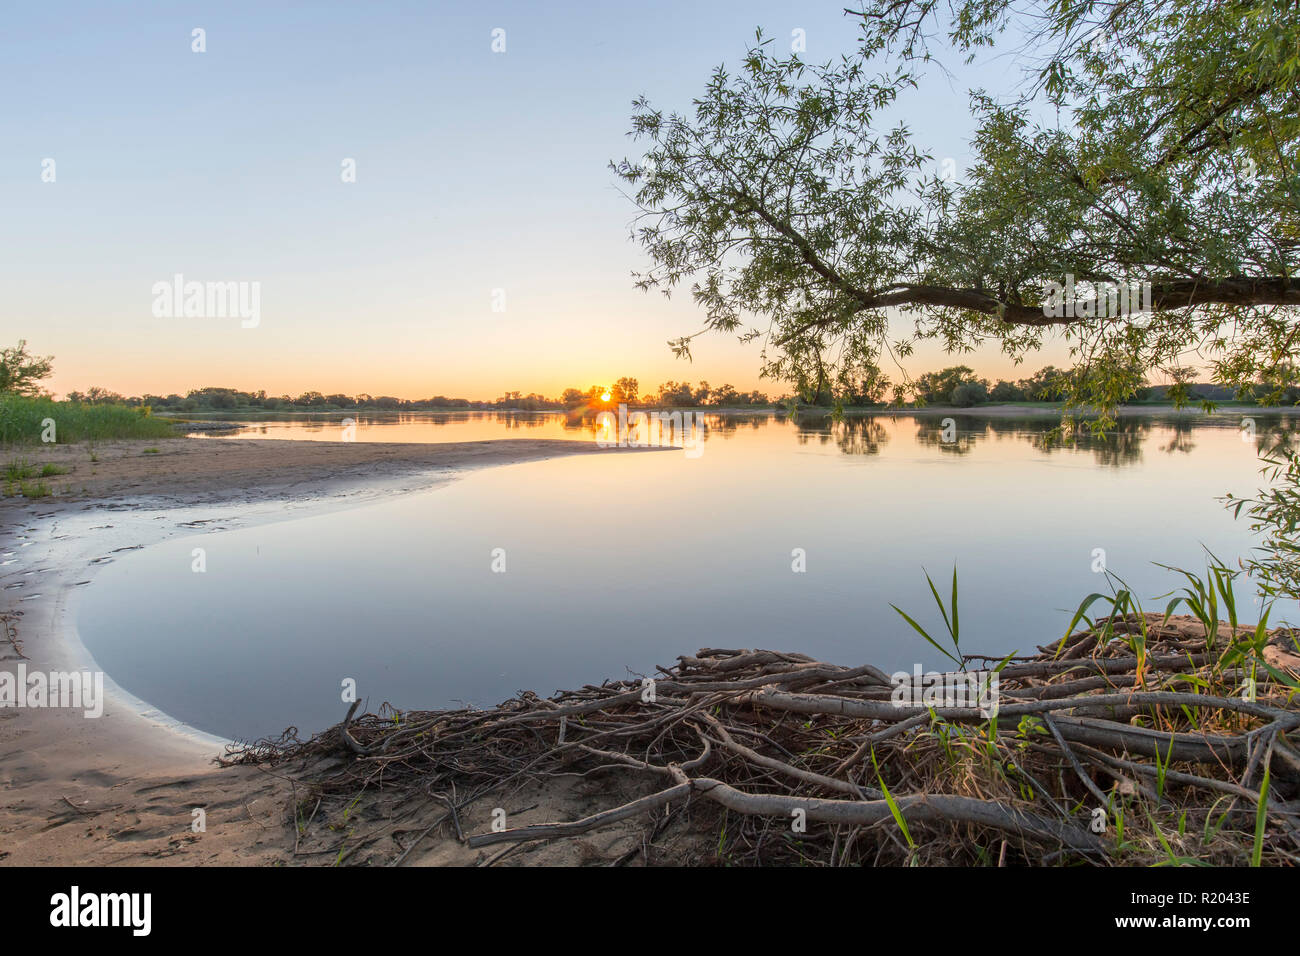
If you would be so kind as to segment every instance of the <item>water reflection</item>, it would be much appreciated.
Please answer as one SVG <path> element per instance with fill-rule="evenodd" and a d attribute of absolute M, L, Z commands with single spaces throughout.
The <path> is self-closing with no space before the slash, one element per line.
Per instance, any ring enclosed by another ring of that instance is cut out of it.
<path fill-rule="evenodd" d="M 1297 442 L 1300 437 L 1300 419 L 1288 417 L 1278 422 L 1270 422 L 1266 419 L 1256 418 L 1246 418 L 1243 427 L 1243 434 L 1248 438 L 1250 430 L 1255 432 L 1257 448 L 1262 452 L 1276 448 L 1287 454 L 1294 454 L 1300 447 Z"/>
<path fill-rule="evenodd" d="M 1195 447 L 1195 443 L 1192 438 L 1192 426 L 1191 422 L 1178 421 L 1173 424 L 1167 443 L 1160 448 L 1161 451 L 1170 454 L 1178 453 L 1189 454 Z"/>
<path fill-rule="evenodd" d="M 1164 455 L 1190 455 L 1196 448 L 1195 432 L 1205 429 L 1233 431 L 1259 452 L 1279 446 L 1292 451 L 1300 446 L 1300 422 L 1286 414 L 1253 415 L 1243 413 L 1146 415 L 1122 418 L 1107 432 L 1098 435 L 1083 427 L 1068 441 L 1059 434 L 1060 421 L 1052 412 L 1021 416 L 965 414 L 849 414 L 837 422 L 829 412 L 802 412 L 795 417 L 768 412 L 715 413 L 695 411 L 703 427 L 703 441 L 729 441 L 741 435 L 812 450 L 856 456 L 878 456 L 892 440 L 945 457 L 977 456 L 1001 442 L 1022 442 L 1048 457 L 1085 450 L 1100 467 L 1121 468 L 1140 465 L 1146 449 Z M 254 438 L 343 441 L 345 423 L 355 421 L 351 440 L 377 442 L 452 442 L 521 437 L 609 442 L 614 436 L 592 410 L 568 412 L 466 411 L 363 414 L 356 413 L 306 419 L 285 415 L 258 422 L 244 422 L 240 432 L 206 434 L 209 439 Z"/>
<path fill-rule="evenodd" d="M 963 646 L 984 653 L 1025 652 L 1060 635 L 1084 595 L 1106 588 L 1094 569 L 1096 549 L 1151 608 L 1181 582 L 1152 562 L 1198 569 L 1206 547 L 1230 564 L 1258 543 L 1215 499 L 1226 493 L 1249 494 L 1259 485 L 1257 450 L 1298 438 L 1294 421 L 1258 416 L 1243 430 L 1241 416 L 1124 418 L 1107 436 L 1082 435 L 1074 446 L 1050 441 L 1056 418 L 963 415 L 783 416 L 705 414 L 705 454 L 587 455 L 485 470 L 438 489 L 355 510 L 186 538 L 118 556 L 83 592 L 78 625 L 88 648 L 109 675 L 151 705 L 212 732 L 253 737 L 293 724 L 310 733 L 340 719 L 339 680 L 354 677 L 373 708 L 386 700 L 403 707 L 492 704 L 524 688 L 544 692 L 653 668 L 701 646 L 774 647 L 891 670 L 941 663 L 889 606 L 895 604 L 936 623 L 922 571 L 960 571 Z M 521 436 L 593 441 L 598 423 L 592 415 L 457 412 L 434 415 L 405 414 L 357 424 L 357 440 L 447 442 Z M 339 422 L 259 422 L 262 437 L 338 440 Z M 206 574 L 191 572 L 195 541 L 207 550 Z M 508 574 L 491 570 L 495 548 L 508 554 Z M 806 571 L 792 573 L 793 550 L 807 554 Z"/>

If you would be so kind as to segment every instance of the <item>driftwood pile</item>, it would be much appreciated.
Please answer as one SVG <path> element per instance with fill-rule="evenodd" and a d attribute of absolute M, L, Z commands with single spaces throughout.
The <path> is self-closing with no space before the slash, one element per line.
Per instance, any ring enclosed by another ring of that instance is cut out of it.
<path fill-rule="evenodd" d="M 388 792 L 443 809 L 436 821 L 403 842 L 400 828 L 376 828 L 387 862 L 401 863 L 431 831 L 477 848 L 565 839 L 630 821 L 644 826 L 644 836 L 614 862 L 757 864 L 1142 864 L 1196 860 L 1222 864 L 1293 864 L 1300 860 L 1300 755 L 1293 741 L 1300 717 L 1292 667 L 1300 662 L 1291 632 L 1273 632 L 1271 667 L 1226 652 L 1237 636 L 1223 628 L 1210 642 L 1196 619 L 1128 615 L 1002 664 L 995 717 L 977 707 L 899 703 L 891 676 L 870 665 L 840 667 L 791 652 L 705 648 L 653 676 L 586 686 L 544 699 L 528 692 L 494 708 L 356 715 L 305 742 L 292 731 L 279 739 L 231 748 L 225 763 L 295 764 L 292 776 L 303 789 L 293 814 L 294 826 L 354 807 L 368 795 Z M 565 776 L 608 781 L 609 806 L 588 817 L 520 827 L 491 825 L 487 809 L 522 787 Z M 967 655 L 966 668 L 992 670 L 998 660 Z M 330 862 L 351 862 L 358 847 L 340 845 Z M 1131 635 L 1146 631 L 1136 654 Z"/>

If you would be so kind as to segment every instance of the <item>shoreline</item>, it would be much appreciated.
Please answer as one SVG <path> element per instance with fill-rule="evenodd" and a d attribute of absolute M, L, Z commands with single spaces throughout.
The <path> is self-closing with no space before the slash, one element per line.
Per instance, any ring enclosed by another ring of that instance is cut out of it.
<path fill-rule="evenodd" d="M 185 412 L 159 411 L 155 417 L 173 422 L 180 432 L 218 432 L 252 423 L 332 420 L 352 415 L 361 415 L 373 418 L 396 418 L 413 415 L 499 414 L 546 416 L 572 414 L 574 410 L 561 408 L 529 410 L 510 408 L 469 409 L 423 409 L 395 410 L 342 408 L 329 411 L 296 410 L 219 412 L 210 409 Z M 1060 417 L 1064 410 L 1060 404 L 1025 404 L 988 403 L 974 406 L 877 407 L 846 406 L 842 412 L 847 417 L 967 415 L 997 418 L 1034 417 Z M 1165 416 L 1214 419 L 1249 414 L 1269 416 L 1300 416 L 1300 406 L 1266 406 L 1220 403 L 1214 412 L 1207 412 L 1194 404 L 1178 408 L 1171 404 L 1143 404 L 1121 405 L 1115 411 L 1116 418 L 1145 418 Z M 783 406 L 653 406 L 629 405 L 629 411 L 693 412 L 701 415 L 734 416 L 787 416 L 789 411 Z M 831 406 L 801 406 L 797 414 L 813 417 L 832 415 Z M 1078 417 L 1085 420 L 1096 417 L 1095 413 L 1081 413 Z M 611 409 L 589 409 L 590 414 Z"/>
<path fill-rule="evenodd" d="M 55 497 L 5 500 L 0 512 L 0 586 L 18 643 L 0 646 L 6 669 L 33 672 L 98 670 L 75 625 L 80 591 L 117 553 L 147 547 L 174 537 L 263 525 L 357 507 L 445 485 L 476 469 L 573 455 L 615 452 L 581 441 L 518 439 L 438 444 L 336 443 L 257 439 L 212 441 L 177 439 L 41 446 L 32 455 L 71 470 L 48 479 Z M 0 812 L 0 865 L 157 863 L 258 865 L 284 861 L 286 833 L 281 820 L 293 784 L 257 768 L 219 768 L 212 762 L 227 742 L 168 717 L 104 677 L 103 716 L 90 719 L 74 708 L 0 708 L 0 778 L 9 797 Z M 192 831 L 195 807 L 206 812 L 206 832 Z"/>

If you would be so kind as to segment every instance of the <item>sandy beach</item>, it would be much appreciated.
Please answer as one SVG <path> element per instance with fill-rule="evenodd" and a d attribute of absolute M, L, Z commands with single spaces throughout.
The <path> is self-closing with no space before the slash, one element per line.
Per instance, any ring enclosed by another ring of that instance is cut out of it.
<path fill-rule="evenodd" d="M 26 458 L 68 467 L 69 473 L 48 479 L 53 496 L 31 500 L 11 498 L 0 500 L 0 576 L 8 632 L 0 649 L 6 670 L 65 671 L 93 669 L 93 662 L 76 634 L 75 611 L 79 592 L 115 555 L 178 536 L 261 524 L 370 503 L 451 481 L 475 469 L 573 455 L 618 453 L 583 442 L 524 440 L 430 444 L 329 443 L 268 440 L 182 440 L 33 447 Z M 93 719 L 72 708 L 0 708 L 0 782 L 7 796 L 0 808 L 0 865 L 160 864 L 270 865 L 294 860 L 294 828 L 286 824 L 295 789 L 290 778 L 258 768 L 219 768 L 212 762 L 225 743 L 176 724 L 106 680 L 104 715 Z M 406 863 L 470 863 L 483 854 L 463 850 L 456 841 L 430 841 Z M 554 814 L 553 795 L 527 801 L 538 815 Z M 579 787 L 558 796 L 580 811 L 586 799 Z M 206 813 L 206 831 L 192 830 L 196 807 Z M 601 847 L 619 839 L 619 830 L 600 835 Z"/>

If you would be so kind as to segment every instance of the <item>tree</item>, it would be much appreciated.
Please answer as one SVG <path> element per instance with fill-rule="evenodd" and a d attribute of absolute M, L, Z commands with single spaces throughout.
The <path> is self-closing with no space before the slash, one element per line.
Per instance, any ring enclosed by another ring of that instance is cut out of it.
<path fill-rule="evenodd" d="M 34 397 L 41 393 L 40 382 L 49 376 L 52 370 L 52 356 L 41 357 L 32 355 L 28 352 L 25 340 L 19 340 L 15 347 L 0 349 L 0 394 L 14 394 L 27 397 Z"/>
<path fill-rule="evenodd" d="M 658 389 L 658 404 L 673 407 L 688 407 L 694 404 L 695 395 L 689 382 L 676 382 L 670 381 L 660 385 Z"/>
<path fill-rule="evenodd" d="M 1027 401 L 1058 401 L 1069 391 L 1069 373 L 1048 365 L 1029 378 L 1020 380 L 1019 387 Z"/>
<path fill-rule="evenodd" d="M 1279 363 L 1275 368 L 1261 373 L 1258 386 L 1250 391 L 1256 393 L 1264 395 L 1269 404 L 1300 404 L 1300 371 L 1293 362 Z"/>
<path fill-rule="evenodd" d="M 1171 381 L 1166 391 L 1166 396 L 1176 403 L 1182 403 L 1192 397 L 1192 387 L 1195 381 L 1195 369 L 1184 366 L 1167 369 L 1166 373 Z"/>
<path fill-rule="evenodd" d="M 233 388 L 217 387 L 206 387 L 201 389 L 191 390 L 187 397 L 195 402 L 197 406 L 217 409 L 232 409 L 239 405 L 238 393 Z"/>
<path fill-rule="evenodd" d="M 1004 380 L 999 380 L 992 388 L 989 393 L 989 400 L 996 403 L 1004 403 L 1025 401 L 1025 392 L 1014 383 Z"/>
<path fill-rule="evenodd" d="M 977 377 L 971 368 L 963 365 L 944 369 L 938 372 L 928 373 L 918 378 L 913 387 L 916 397 L 924 403 L 945 403 L 957 405 L 972 405 L 987 399 L 987 381 Z M 959 402 L 956 393 L 959 388 L 965 388 Z"/>
<path fill-rule="evenodd" d="M 121 404 L 126 401 L 122 395 L 107 389 L 97 386 L 91 386 L 88 390 L 82 401 L 88 404 Z"/>
<path fill-rule="evenodd" d="M 1074 360 L 1066 401 L 1110 411 L 1139 387 L 1143 373 L 1199 348 L 1218 382 L 1243 385 L 1294 354 L 1300 333 L 1293 309 L 1300 301 L 1300 182 L 1296 175 L 1300 136 L 1300 16 L 1281 0 L 1138 0 L 1121 4 L 994 0 L 866 0 L 859 54 L 817 67 L 783 55 L 761 33 L 738 70 L 717 69 L 690 114 L 664 113 L 642 98 L 635 100 L 631 134 L 647 147 L 642 160 L 612 163 L 640 210 L 632 232 L 652 260 L 637 285 L 667 291 L 686 279 L 705 314 L 704 330 L 737 333 L 744 341 L 767 335 L 762 371 L 808 390 L 833 354 L 832 381 L 855 380 L 890 356 L 906 357 L 916 339 L 936 339 L 955 352 L 992 340 L 1014 358 L 1039 347 L 1050 333 L 1066 337 Z M 960 183 L 939 174 L 903 124 L 882 131 L 878 116 L 925 79 L 925 70 L 946 43 L 956 55 L 1004 54 L 1015 41 L 1026 78 L 1006 100 L 972 92 L 975 161 Z M 1109 292 L 1132 283 L 1151 285 L 1137 303 L 1150 314 L 1111 314 Z M 891 342 L 890 311 L 904 310 L 914 321 L 912 334 Z M 1068 308 L 1052 309 L 1048 291 L 1064 285 L 1080 293 Z M 690 334 L 671 343 L 679 355 L 690 355 Z"/>
<path fill-rule="evenodd" d="M 713 388 L 710 395 L 710 404 L 721 407 L 738 404 L 739 396 L 733 385 L 728 384 L 723 385 Z"/>
<path fill-rule="evenodd" d="M 847 371 L 841 372 L 837 384 L 837 394 L 845 404 L 856 405 L 874 405 L 884 401 L 890 389 L 891 384 L 889 378 L 877 369 L 855 379 Z"/>
<path fill-rule="evenodd" d="M 983 381 L 968 381 L 955 386 L 950 394 L 949 399 L 952 405 L 960 407 L 968 407 L 986 402 L 988 398 L 988 391 L 986 385 Z"/>
<path fill-rule="evenodd" d="M 639 386 L 637 379 L 626 377 L 620 377 L 611 389 L 613 403 L 622 403 L 633 404 L 637 402 Z"/>

